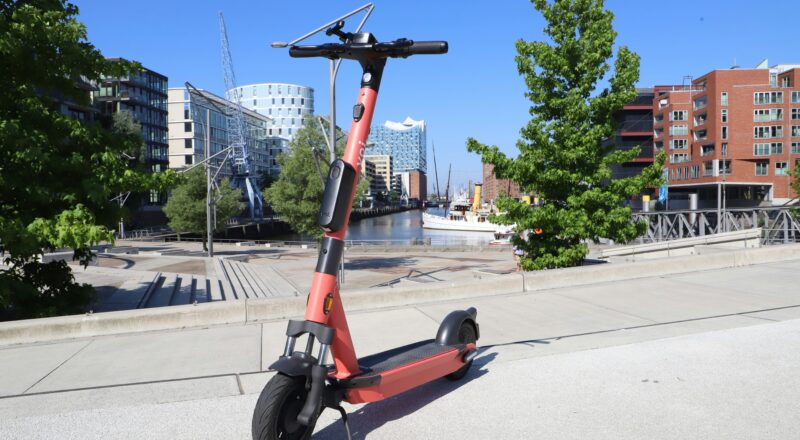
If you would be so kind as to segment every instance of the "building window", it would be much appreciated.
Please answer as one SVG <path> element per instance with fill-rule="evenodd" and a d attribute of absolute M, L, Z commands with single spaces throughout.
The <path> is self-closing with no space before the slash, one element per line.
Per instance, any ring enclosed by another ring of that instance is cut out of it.
<path fill-rule="evenodd" d="M 768 174 L 769 165 L 769 161 L 756 161 L 755 164 L 755 175 L 758 176 L 767 176 Z"/>
<path fill-rule="evenodd" d="M 192 130 L 192 125 L 190 122 L 186 122 L 185 124 L 184 122 L 184 132 L 191 132 Z"/>
<path fill-rule="evenodd" d="M 726 126 L 722 126 L 722 139 L 728 139 L 728 127 Z"/>
<path fill-rule="evenodd" d="M 759 139 L 780 138 L 784 137 L 783 132 L 783 126 L 758 126 L 754 128 L 754 138 Z M 800 126 L 795 126 L 798 128 L 797 135 L 800 136 Z M 793 127 L 793 134 L 794 132 L 794 125 Z"/>
<path fill-rule="evenodd" d="M 701 156 L 713 155 L 715 150 L 715 146 L 714 144 L 711 144 L 707 145 L 702 145 L 701 148 Z"/>
<path fill-rule="evenodd" d="M 800 108 L 792 108 L 791 111 L 791 119 L 794 120 L 800 120 Z"/>
<path fill-rule="evenodd" d="M 686 125 L 674 125 L 676 126 L 671 126 L 670 129 L 669 134 L 674 136 L 679 135 L 688 135 L 688 126 Z"/>
<path fill-rule="evenodd" d="M 754 116 L 753 121 L 756 122 L 783 121 L 783 109 L 777 108 L 771 109 L 758 109 L 754 110 Z"/>
<path fill-rule="evenodd" d="M 281 98 L 281 104 L 285 104 L 285 98 Z"/>
<path fill-rule="evenodd" d="M 784 153 L 783 144 L 782 142 L 774 142 L 768 145 L 770 145 L 770 154 L 775 155 L 780 155 Z"/>
<path fill-rule="evenodd" d="M 305 105 L 305 99 L 303 98 L 301 98 L 301 105 Z"/>
<path fill-rule="evenodd" d="M 675 153 L 670 156 L 670 163 L 680 163 L 687 162 L 690 160 L 689 155 L 688 153 Z"/>
<path fill-rule="evenodd" d="M 777 87 L 778 83 L 778 74 L 776 73 L 770 73 L 770 86 L 775 87 Z"/>
<path fill-rule="evenodd" d="M 728 148 L 728 143 L 722 143 L 721 150 L 721 154 L 724 158 L 725 157 L 727 156 Z"/>
<path fill-rule="evenodd" d="M 800 143 L 797 142 L 793 142 L 791 145 L 791 154 L 800 154 Z"/>
<path fill-rule="evenodd" d="M 775 176 L 784 176 L 788 175 L 788 162 L 784 161 L 782 162 L 776 162 L 775 167 Z"/>
<path fill-rule="evenodd" d="M 713 174 L 713 168 L 714 161 L 706 161 L 704 162 L 703 163 L 703 176 L 712 176 Z"/>
<path fill-rule="evenodd" d="M 691 168 L 691 178 L 695 179 L 700 177 L 700 166 L 698 165 L 693 165 Z"/>
<path fill-rule="evenodd" d="M 184 138 L 185 144 L 185 148 L 191 148 L 193 147 L 192 143 L 192 139 L 190 138 L 186 138 L 185 140 Z"/>
<path fill-rule="evenodd" d="M 779 104 L 783 103 L 783 92 L 754 92 L 754 104 L 758 105 L 767 104 Z"/>
<path fill-rule="evenodd" d="M 791 130 L 791 136 L 794 137 L 800 137 L 800 126 L 792 126 Z"/>
<path fill-rule="evenodd" d="M 730 160 L 720 160 L 719 163 L 719 174 L 722 175 L 730 175 L 732 171 L 732 165 Z"/>
<path fill-rule="evenodd" d="M 721 112 L 721 122 L 723 123 L 727 123 L 728 121 L 728 110 L 726 109 L 722 109 Z"/>
<path fill-rule="evenodd" d="M 728 93 L 726 92 L 721 92 L 721 96 L 720 101 L 721 106 L 728 106 Z"/>
<path fill-rule="evenodd" d="M 800 91 L 793 91 L 792 94 L 792 103 L 800 103 Z"/>
<path fill-rule="evenodd" d="M 688 111 L 684 110 L 680 111 L 672 111 L 670 114 L 670 121 L 686 121 L 688 118 Z"/>
<path fill-rule="evenodd" d="M 670 140 L 670 148 L 673 149 L 688 149 L 688 140 L 686 139 L 673 139 L 675 140 Z"/>
<path fill-rule="evenodd" d="M 791 81 L 791 77 L 787 75 L 782 78 L 782 86 L 785 88 L 791 87 L 792 86 Z"/>
<path fill-rule="evenodd" d="M 770 144 L 766 143 L 757 143 L 755 144 L 754 145 L 754 151 L 753 155 L 756 156 L 768 156 L 770 153 Z"/>
<path fill-rule="evenodd" d="M 186 155 L 184 156 L 185 162 L 185 164 L 188 165 L 192 164 L 193 155 Z"/>

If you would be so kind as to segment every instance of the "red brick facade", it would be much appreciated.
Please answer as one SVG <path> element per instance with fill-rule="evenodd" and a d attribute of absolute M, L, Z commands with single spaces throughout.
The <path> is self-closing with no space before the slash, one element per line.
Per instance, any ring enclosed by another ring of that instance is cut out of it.
<path fill-rule="evenodd" d="M 715 204 L 718 193 L 724 185 L 729 206 L 766 204 L 770 202 L 782 202 L 798 196 L 791 191 L 788 172 L 794 169 L 800 157 L 800 67 L 716 70 L 693 81 L 691 86 L 679 87 L 657 90 L 653 103 L 655 148 L 666 151 L 670 194 L 699 193 L 706 206 Z"/>
<path fill-rule="evenodd" d="M 520 198 L 521 194 L 518 185 L 508 179 L 497 179 L 493 171 L 494 165 L 483 163 L 483 182 L 482 197 L 484 201 L 491 201 L 496 199 L 500 194 L 514 198 Z"/>

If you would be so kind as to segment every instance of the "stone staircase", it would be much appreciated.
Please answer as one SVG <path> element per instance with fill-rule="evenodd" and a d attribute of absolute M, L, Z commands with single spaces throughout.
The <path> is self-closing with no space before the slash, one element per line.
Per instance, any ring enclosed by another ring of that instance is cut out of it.
<path fill-rule="evenodd" d="M 217 277 L 187 274 L 133 270 L 98 267 L 88 267 L 83 274 L 84 278 L 110 276 L 126 279 L 123 283 L 108 297 L 94 307 L 94 312 L 100 312 L 172 306 L 228 300 L 236 300 L 254 298 L 271 298 L 301 295 L 298 288 L 272 267 L 265 265 L 252 264 L 227 258 L 216 257 L 208 268 L 209 273 L 216 272 Z"/>
<path fill-rule="evenodd" d="M 225 292 L 229 292 L 233 295 L 228 295 L 227 299 L 264 298 L 269 298 L 291 296 L 299 296 L 300 292 L 298 288 L 271 266 L 254 264 L 223 258 L 215 258 L 214 263 L 216 271 Z"/>

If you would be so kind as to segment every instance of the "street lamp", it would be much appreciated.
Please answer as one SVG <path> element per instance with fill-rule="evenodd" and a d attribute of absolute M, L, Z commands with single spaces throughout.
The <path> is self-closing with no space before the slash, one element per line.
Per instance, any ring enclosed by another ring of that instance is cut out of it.
<path fill-rule="evenodd" d="M 332 60 L 329 60 L 329 91 L 330 111 L 329 128 L 326 139 L 328 145 L 331 163 L 336 159 L 335 147 L 336 143 L 336 118 L 335 95 L 335 82 L 342 59 Z M 362 11 L 366 10 L 365 15 L 356 29 L 355 33 L 360 32 L 363 26 L 373 10 L 374 6 L 371 2 L 364 5 L 303 35 L 289 42 L 284 42 L 280 41 L 271 43 L 271 47 L 276 48 L 285 48 L 296 44 L 318 33 L 326 30 L 334 26 L 342 25 L 344 20 Z"/>

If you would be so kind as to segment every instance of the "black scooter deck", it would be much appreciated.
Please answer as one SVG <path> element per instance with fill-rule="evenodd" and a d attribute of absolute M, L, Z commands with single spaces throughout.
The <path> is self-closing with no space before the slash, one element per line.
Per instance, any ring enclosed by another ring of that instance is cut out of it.
<path fill-rule="evenodd" d="M 354 388 L 370 386 L 380 383 L 380 377 L 383 372 L 424 359 L 444 353 L 448 351 L 462 349 L 464 345 L 439 345 L 432 339 L 411 344 L 375 354 L 359 359 L 359 366 L 363 372 L 359 375 L 339 381 L 339 385 L 346 388 Z"/>

